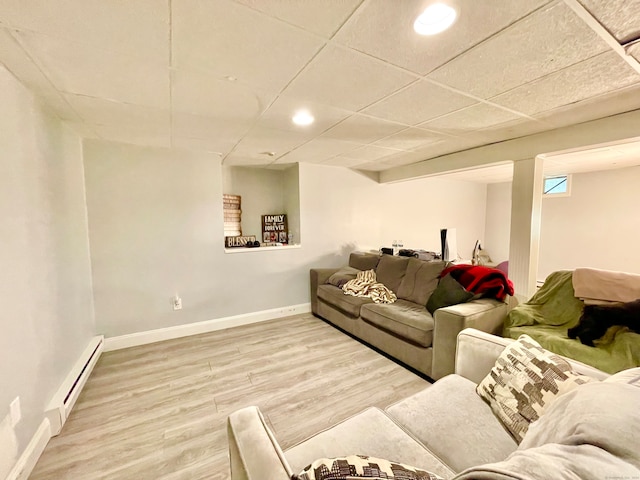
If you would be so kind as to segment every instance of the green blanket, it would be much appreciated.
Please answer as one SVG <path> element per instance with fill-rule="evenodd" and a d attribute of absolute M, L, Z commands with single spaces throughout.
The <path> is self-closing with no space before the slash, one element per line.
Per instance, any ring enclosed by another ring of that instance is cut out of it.
<path fill-rule="evenodd" d="M 510 312 L 505 322 L 504 336 L 516 339 L 523 334 L 527 334 L 537 341 L 544 348 L 558 354 L 586 363 L 608 373 L 613 373 L 640 365 L 640 335 L 629 331 L 627 328 L 615 326 L 610 328 L 605 336 L 592 347 L 584 345 L 579 341 L 567 338 L 567 330 L 577 324 L 582 313 L 584 303 L 574 296 L 571 271 L 559 271 L 550 274 L 545 283 L 528 302 L 519 305 Z"/>
<path fill-rule="evenodd" d="M 516 307 L 509 314 L 505 324 L 505 330 L 515 327 L 538 324 L 556 326 L 564 326 L 565 330 L 576 325 L 582 313 L 584 303 L 575 297 L 572 281 L 572 271 L 558 271 L 550 274 L 543 285 L 533 296 L 529 301 Z"/>

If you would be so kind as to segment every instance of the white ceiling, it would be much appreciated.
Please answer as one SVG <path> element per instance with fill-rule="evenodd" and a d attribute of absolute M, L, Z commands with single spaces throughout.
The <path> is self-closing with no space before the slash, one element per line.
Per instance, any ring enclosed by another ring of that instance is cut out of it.
<path fill-rule="evenodd" d="M 432 0 L 413 0 L 1 0 L 0 5 L 0 62 L 83 136 L 142 145 L 184 148 L 219 152 L 225 165 L 284 165 L 294 162 L 312 162 L 372 171 L 380 171 L 483 145 L 599 118 L 605 111 L 611 114 L 640 108 L 640 0 L 520 0 L 498 3 L 493 0 L 455 0 L 461 16 L 451 29 L 434 37 L 421 37 L 411 29 L 414 19 Z M 317 121 L 309 127 L 297 127 L 289 121 L 295 110 L 303 107 L 312 111 Z"/>

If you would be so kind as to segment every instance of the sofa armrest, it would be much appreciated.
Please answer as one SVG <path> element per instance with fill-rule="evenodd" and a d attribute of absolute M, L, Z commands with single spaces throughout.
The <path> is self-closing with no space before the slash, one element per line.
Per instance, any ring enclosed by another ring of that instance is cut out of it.
<path fill-rule="evenodd" d="M 231 476 L 231 480 L 289 480 L 292 474 L 291 470 L 278 444 L 257 407 L 252 406 L 241 409 L 228 416 L 227 427 Z"/>
<path fill-rule="evenodd" d="M 495 364 L 495 362 L 506 346 L 515 340 L 500 337 L 481 331 L 472 328 L 468 328 L 460 332 L 457 339 L 457 345 L 455 359 L 455 373 L 464 377 L 477 384 L 481 382 L 489 373 Z"/>
<path fill-rule="evenodd" d="M 310 291 L 311 307 L 312 313 L 317 314 L 317 302 L 318 304 L 317 290 L 318 286 L 326 283 L 330 276 L 337 272 L 340 269 L 336 268 L 314 268 L 310 270 Z"/>
<path fill-rule="evenodd" d="M 507 304 L 493 299 L 481 299 L 436 310 L 434 314 L 434 323 L 432 373 L 431 377 L 436 380 L 454 372 L 457 340 L 458 333 L 467 328 L 474 328 L 486 332 L 497 334 L 501 332 L 503 323 L 508 311 Z"/>

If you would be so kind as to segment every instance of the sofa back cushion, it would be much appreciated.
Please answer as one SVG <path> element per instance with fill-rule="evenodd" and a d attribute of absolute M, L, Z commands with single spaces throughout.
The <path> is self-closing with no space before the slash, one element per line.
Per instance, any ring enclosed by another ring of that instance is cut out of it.
<path fill-rule="evenodd" d="M 424 306 L 437 286 L 439 276 L 447 263 L 441 261 L 429 262 L 420 260 L 416 258 L 409 258 L 405 274 L 398 289 L 397 294 L 398 298 L 410 301 Z"/>
<path fill-rule="evenodd" d="M 392 291 L 397 294 L 400 285 L 406 272 L 408 263 L 410 258 L 388 255 L 382 255 L 376 269 L 376 275 L 378 282 L 382 283 Z"/>
<path fill-rule="evenodd" d="M 380 259 L 380 254 L 375 254 L 363 252 L 351 252 L 349 259 L 349 266 L 359 270 L 375 270 L 377 266 Z"/>

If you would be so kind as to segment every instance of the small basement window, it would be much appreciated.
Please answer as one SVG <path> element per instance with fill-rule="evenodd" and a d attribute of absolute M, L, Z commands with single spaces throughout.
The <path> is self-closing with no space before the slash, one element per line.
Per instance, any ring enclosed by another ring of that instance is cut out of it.
<path fill-rule="evenodd" d="M 569 196 L 570 194 L 571 179 L 570 175 L 562 175 L 558 176 L 544 177 L 543 196 Z"/>

